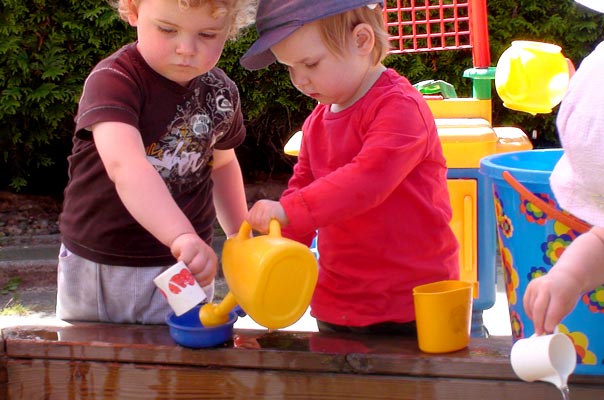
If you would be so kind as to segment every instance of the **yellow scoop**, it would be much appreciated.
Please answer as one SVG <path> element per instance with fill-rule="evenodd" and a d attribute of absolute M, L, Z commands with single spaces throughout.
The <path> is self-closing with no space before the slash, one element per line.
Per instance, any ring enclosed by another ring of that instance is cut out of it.
<path fill-rule="evenodd" d="M 227 321 L 229 312 L 238 304 L 255 322 L 269 329 L 280 329 L 295 323 L 305 312 L 310 302 L 318 276 L 318 269 L 316 260 L 309 248 L 298 242 L 282 237 L 280 223 L 276 220 L 271 220 L 268 235 L 250 237 L 251 227 L 245 220 L 236 236 L 225 241 L 222 254 L 222 268 L 230 291 L 219 305 L 208 303 L 201 308 L 199 315 L 202 323 L 205 327 L 220 325 Z"/>

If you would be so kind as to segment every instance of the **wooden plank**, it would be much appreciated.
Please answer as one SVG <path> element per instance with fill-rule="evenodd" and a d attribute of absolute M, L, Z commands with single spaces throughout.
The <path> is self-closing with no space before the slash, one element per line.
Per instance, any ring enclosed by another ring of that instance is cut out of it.
<path fill-rule="evenodd" d="M 450 379 L 384 375 L 371 375 L 238 369 L 209 369 L 179 366 L 165 366 L 55 360 L 9 360 L 8 367 L 9 380 L 8 399 L 26 399 L 30 398 L 59 399 L 77 398 L 152 399 L 320 399 L 324 400 L 345 398 L 364 400 L 419 399 L 476 400 L 516 400 L 520 399 L 547 400 L 562 398 L 554 385 L 543 383 L 526 383 L 518 381 L 490 380 Z M 571 385 L 571 399 L 578 400 L 602 398 L 604 391 L 601 387 L 592 387 L 584 385 Z"/>
<path fill-rule="evenodd" d="M 455 376 L 470 378 L 515 378 L 508 360 L 510 338 L 498 339 L 473 339 L 467 349 L 450 354 L 434 355 L 423 353 L 418 350 L 416 339 L 386 336 L 367 336 L 339 334 L 323 334 L 315 332 L 299 332 L 252 330 L 235 330 L 234 341 L 217 348 L 205 349 L 187 349 L 173 343 L 166 326 L 149 326 L 94 324 L 78 324 L 67 327 L 35 327 L 4 330 L 9 358 L 20 358 L 84 360 L 229 367 L 305 371 L 338 372 L 350 372 L 368 374 L 393 374 L 439 376 L 451 376 L 450 364 L 456 364 Z"/>
<path fill-rule="evenodd" d="M 240 397 L 240 387 L 253 388 L 260 387 L 263 392 L 270 393 L 272 387 L 284 387 L 283 391 L 293 396 L 300 387 L 308 387 L 308 395 L 312 397 L 322 390 L 334 398 L 345 395 L 380 399 L 382 388 L 390 387 L 383 396 L 390 396 L 399 391 L 410 398 L 433 398 L 423 393 L 451 393 L 459 398 L 496 398 L 531 399 L 546 398 L 558 390 L 551 385 L 539 383 L 528 384 L 517 380 L 509 362 L 509 353 L 512 342 L 510 337 L 472 338 L 468 348 L 454 353 L 430 355 L 419 351 L 415 338 L 259 330 L 235 330 L 233 340 L 215 348 L 203 349 L 189 349 L 176 345 L 171 338 L 167 326 L 152 326 L 78 323 L 71 326 L 53 327 L 36 326 L 4 329 L 7 391 L 18 398 L 28 386 L 28 368 L 38 370 L 34 375 L 47 376 L 43 382 L 32 382 L 33 386 L 51 394 L 60 389 L 62 395 L 81 390 L 81 377 L 86 377 L 86 388 L 93 384 L 95 393 L 104 393 L 106 385 L 123 396 L 133 391 L 147 393 L 146 384 L 155 385 L 153 398 L 162 396 L 162 387 L 172 387 L 174 382 L 185 382 L 187 386 L 195 387 L 195 398 L 213 398 L 206 391 L 212 380 L 227 380 L 236 388 L 226 390 L 227 398 Z M 571 375 L 570 381 L 573 400 L 599 395 L 604 399 L 604 378 L 597 376 L 583 376 Z M 357 381 L 366 383 L 372 389 L 362 391 L 355 385 Z M 492 388 L 503 391 L 492 397 Z M 206 383 L 198 387 L 194 383 L 198 379 Z M 179 388 L 171 389 L 180 396 Z M 57 374 L 58 380 L 47 378 Z M 468 394 L 476 389 L 476 395 Z M 199 378 L 208 374 L 210 378 Z"/>

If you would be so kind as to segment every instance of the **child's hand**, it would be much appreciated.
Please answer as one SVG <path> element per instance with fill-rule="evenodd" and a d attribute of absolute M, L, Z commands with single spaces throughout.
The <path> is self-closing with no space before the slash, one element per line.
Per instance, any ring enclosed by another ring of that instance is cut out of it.
<path fill-rule="evenodd" d="M 170 249 L 173 256 L 179 261 L 183 261 L 191 271 L 197 281 L 201 286 L 205 286 L 211 283 L 215 276 L 217 268 L 217 257 L 213 249 L 196 234 L 192 233 L 187 233 L 179 236 L 172 242 Z"/>
<path fill-rule="evenodd" d="M 594 227 L 589 231 L 579 236 L 566 248 L 556 263 L 547 274 L 531 281 L 527 287 L 523 300 L 524 308 L 529 318 L 533 321 L 535 328 L 535 333 L 540 334 L 553 331 L 563 318 L 573 310 L 578 300 L 583 293 L 595 289 L 604 279 L 604 270 L 601 265 L 604 258 L 604 227 Z"/>
<path fill-rule="evenodd" d="M 581 294 L 580 287 L 572 275 L 564 273 L 550 271 L 550 273 L 530 281 L 523 298 L 523 303 L 526 314 L 533 322 L 536 334 L 551 333 L 564 317 L 570 313 L 574 308 Z"/>
<path fill-rule="evenodd" d="M 261 233 L 267 233 L 269 229 L 269 224 L 271 219 L 277 219 L 282 226 L 285 226 L 290 222 L 282 206 L 278 201 L 266 200 L 258 200 L 248 212 L 247 220 L 253 229 Z"/>

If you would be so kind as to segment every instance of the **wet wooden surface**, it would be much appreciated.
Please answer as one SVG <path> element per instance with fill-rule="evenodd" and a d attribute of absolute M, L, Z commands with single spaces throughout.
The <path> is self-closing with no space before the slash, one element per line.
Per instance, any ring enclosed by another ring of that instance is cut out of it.
<path fill-rule="evenodd" d="M 433 355 L 420 352 L 415 339 L 302 332 L 235 330 L 233 340 L 215 348 L 189 349 L 175 345 L 166 326 L 148 326 L 93 324 L 83 323 L 65 327 L 28 327 L 3 329 L 4 346 L 0 351 L 0 398 L 15 399 L 338 399 L 490 399 L 562 399 L 554 385 L 543 383 L 526 383 L 517 379 L 509 363 L 510 337 L 483 339 L 473 338 L 466 349 L 449 354 Z M 604 377 L 572 375 L 570 382 L 571 400 L 604 398 Z"/>

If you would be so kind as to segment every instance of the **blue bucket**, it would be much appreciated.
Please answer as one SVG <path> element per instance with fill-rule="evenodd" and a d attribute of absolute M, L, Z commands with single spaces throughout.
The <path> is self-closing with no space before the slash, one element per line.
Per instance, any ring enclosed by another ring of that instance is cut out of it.
<path fill-rule="evenodd" d="M 479 171 L 492 183 L 493 190 L 499 249 L 501 254 L 512 332 L 513 341 L 530 336 L 535 332 L 532 322 L 525 314 L 522 303 L 526 287 L 531 280 L 547 273 L 567 246 L 590 226 L 571 215 L 560 210 L 549 185 L 549 178 L 554 167 L 562 155 L 562 149 L 520 151 L 493 155 L 482 158 Z M 567 334 L 574 343 L 577 353 L 577 366 L 574 373 L 592 375 L 604 375 L 604 284 L 596 289 L 583 295 L 572 312 L 558 324 L 558 330 Z"/>

